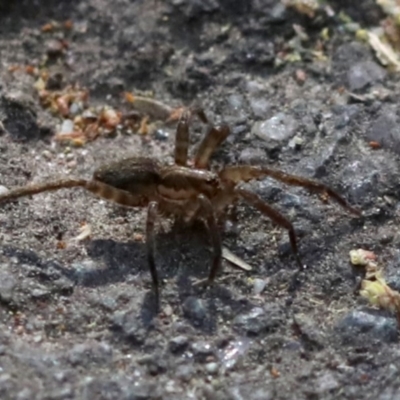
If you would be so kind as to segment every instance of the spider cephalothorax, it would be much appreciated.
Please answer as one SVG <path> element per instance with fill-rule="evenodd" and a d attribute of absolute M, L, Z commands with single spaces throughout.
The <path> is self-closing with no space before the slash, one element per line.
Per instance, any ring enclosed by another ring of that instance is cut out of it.
<path fill-rule="evenodd" d="M 290 221 L 278 211 L 269 205 L 256 194 L 238 187 L 239 183 L 269 177 L 289 185 L 300 186 L 312 191 L 328 195 L 353 214 L 360 215 L 359 211 L 348 204 L 344 198 L 331 188 L 319 182 L 262 166 L 242 165 L 227 166 L 216 172 L 209 171 L 209 160 L 216 149 L 231 132 L 227 125 L 210 126 L 195 154 L 192 167 L 188 165 L 189 125 L 192 115 L 196 114 L 205 123 L 209 123 L 203 110 L 188 110 L 183 112 L 177 127 L 175 146 L 175 163 L 171 165 L 164 165 L 153 159 L 134 157 L 120 160 L 101 167 L 94 172 L 92 180 L 76 179 L 62 179 L 47 183 L 27 186 L 12 190 L 0 196 L 0 202 L 15 199 L 20 197 L 64 188 L 81 187 L 103 198 L 127 207 L 147 207 L 146 240 L 148 261 L 158 305 L 159 281 L 155 263 L 155 224 L 157 216 L 177 217 L 189 222 L 198 219 L 203 220 L 208 228 L 213 249 L 213 261 L 206 283 L 211 284 L 220 268 L 222 257 L 221 239 L 218 227 L 218 219 L 222 217 L 227 207 L 241 199 L 247 202 L 280 226 L 288 230 L 291 246 L 299 267 L 303 267 L 298 254 L 295 231 Z"/>

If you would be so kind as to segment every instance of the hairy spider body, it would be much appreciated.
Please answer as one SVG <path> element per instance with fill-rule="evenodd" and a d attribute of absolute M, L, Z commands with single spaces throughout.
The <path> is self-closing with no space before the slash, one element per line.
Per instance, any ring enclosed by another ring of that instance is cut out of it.
<path fill-rule="evenodd" d="M 63 179 L 48 183 L 26 186 L 0 195 L 0 202 L 48 191 L 58 190 L 63 188 L 82 187 L 100 197 L 123 206 L 134 207 L 147 207 L 146 239 L 147 247 L 147 257 L 157 302 L 159 304 L 159 282 L 155 262 L 155 223 L 158 216 L 176 217 L 188 222 L 199 219 L 204 221 L 208 228 L 213 249 L 212 265 L 206 283 L 211 284 L 221 266 L 222 254 L 222 247 L 218 224 L 218 219 L 223 216 L 227 207 L 241 199 L 247 202 L 278 225 L 288 230 L 292 250 L 301 269 L 302 265 L 298 252 L 295 231 L 290 221 L 278 211 L 269 205 L 256 194 L 238 187 L 239 183 L 269 177 L 290 185 L 303 187 L 311 191 L 328 195 L 353 214 L 360 215 L 360 211 L 349 205 L 345 199 L 331 188 L 319 182 L 262 166 L 241 165 L 229 166 L 215 172 L 208 170 L 209 160 L 216 149 L 231 132 L 227 125 L 211 126 L 202 140 L 194 158 L 194 167 L 188 166 L 189 124 L 192 115 L 196 114 L 205 123 L 209 123 L 202 110 L 187 110 L 182 115 L 177 126 L 174 165 L 163 165 L 154 159 L 139 157 L 133 157 L 114 162 L 101 167 L 94 172 L 92 180 L 76 179 Z"/>

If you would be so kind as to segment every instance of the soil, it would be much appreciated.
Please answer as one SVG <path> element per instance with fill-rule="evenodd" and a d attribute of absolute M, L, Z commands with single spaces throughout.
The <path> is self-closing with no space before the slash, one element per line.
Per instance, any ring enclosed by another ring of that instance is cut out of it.
<path fill-rule="evenodd" d="M 329 1 L 335 13 L 330 17 L 323 12 L 311 18 L 274 0 L 233 1 L 219 0 L 136 0 L 17 1 L 0 3 L 0 69 L 0 185 L 11 188 L 66 176 L 90 178 L 96 167 L 129 155 L 147 155 L 172 164 L 175 132 L 174 124 L 162 123 L 146 134 L 120 129 L 113 135 L 103 135 L 78 147 L 53 141 L 62 119 L 41 105 L 35 85 L 38 79 L 32 68 L 46 69 L 56 88 L 75 83 L 89 90 L 91 105 L 110 105 L 126 113 L 133 107 L 122 98 L 125 91 L 151 96 L 173 108 L 201 104 L 212 122 L 227 121 L 233 132 L 214 156 L 213 168 L 236 163 L 262 164 L 327 183 L 364 212 L 357 218 L 334 202 L 297 187 L 287 187 L 268 178 L 244 185 L 290 218 L 298 234 L 300 256 L 307 267 L 299 276 L 295 287 L 291 284 L 297 268 L 286 230 L 275 226 L 247 204 L 239 204 L 236 220 L 226 225 L 223 244 L 253 267 L 248 273 L 225 262 L 215 285 L 206 291 L 191 284 L 207 275 L 212 255 L 206 230 L 200 224 L 188 227 L 160 221 L 157 239 L 157 267 L 163 280 L 160 313 L 155 311 L 144 241 L 146 210 L 125 210 L 78 189 L 44 193 L 0 206 L 0 399 L 258 399 L 400 399 L 400 358 L 398 329 L 394 315 L 370 307 L 355 289 L 363 272 L 350 266 L 349 251 L 358 247 L 374 251 L 391 287 L 400 290 L 399 216 L 399 82 L 396 75 L 380 65 L 368 43 L 357 41 L 338 16 L 341 10 L 366 29 L 378 25 L 384 15 L 372 0 L 354 7 L 343 1 Z M 193 120 L 190 143 L 197 144 L 205 127 Z M 82 224 L 90 225 L 91 237 L 76 241 Z M 294 31 L 302 28 L 309 38 L 301 41 Z M 325 27 L 329 35 L 323 39 L 321 33 Z"/>

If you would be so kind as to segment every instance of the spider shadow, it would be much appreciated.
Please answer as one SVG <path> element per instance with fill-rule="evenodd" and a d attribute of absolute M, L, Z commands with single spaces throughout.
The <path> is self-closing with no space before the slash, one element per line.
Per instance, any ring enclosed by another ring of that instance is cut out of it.
<path fill-rule="evenodd" d="M 197 222 L 190 226 L 176 222 L 168 233 L 159 233 L 156 239 L 157 247 L 156 264 L 161 280 L 168 280 L 167 284 L 162 285 L 160 292 L 160 304 L 167 302 L 182 309 L 184 317 L 195 329 L 200 330 L 204 333 L 210 333 L 216 330 L 220 307 L 216 307 L 218 303 L 233 310 L 238 308 L 242 305 L 237 302 L 231 290 L 225 284 L 219 284 L 219 275 L 214 284 L 210 288 L 193 285 L 195 281 L 208 277 L 212 261 L 212 251 L 209 240 L 209 234 L 203 223 Z M 142 310 L 147 309 L 146 315 L 156 316 L 156 304 L 153 291 L 151 289 L 144 298 Z M 150 311 L 150 306 L 153 312 Z"/>
<path fill-rule="evenodd" d="M 131 275 L 143 275 L 143 282 L 147 289 L 142 299 L 137 302 L 141 305 L 138 310 L 127 310 L 128 313 L 135 315 L 145 329 L 151 329 L 155 318 L 159 311 L 151 284 L 151 280 L 146 255 L 146 244 L 131 241 L 127 242 L 120 242 L 110 239 L 95 239 L 86 244 L 87 257 L 93 261 L 93 266 L 88 266 L 84 262 L 75 261 L 71 263 L 43 258 L 34 251 L 11 246 L 4 246 L 0 250 L 8 258 L 16 258 L 20 264 L 25 264 L 35 268 L 27 273 L 45 284 L 50 284 L 62 277 L 66 278 L 76 287 L 97 288 L 127 281 Z M 195 318 L 192 313 L 183 312 L 184 318 L 194 327 L 205 332 L 212 332 L 217 328 L 218 310 L 215 303 L 216 298 L 221 303 L 230 307 L 235 305 L 234 295 L 223 285 L 218 285 L 218 278 L 212 288 L 193 287 L 191 282 L 207 277 L 211 265 L 212 255 L 207 236 L 206 229 L 200 224 L 193 227 L 187 227 L 176 224 L 167 232 L 157 234 L 156 266 L 161 280 L 167 280 L 160 290 L 160 298 L 161 304 L 170 304 L 175 308 L 184 309 L 188 299 L 195 297 L 199 302 L 204 304 L 205 316 L 201 321 Z M 61 294 L 65 295 L 71 295 L 73 289 Z M 139 296 L 133 291 L 132 296 Z"/>

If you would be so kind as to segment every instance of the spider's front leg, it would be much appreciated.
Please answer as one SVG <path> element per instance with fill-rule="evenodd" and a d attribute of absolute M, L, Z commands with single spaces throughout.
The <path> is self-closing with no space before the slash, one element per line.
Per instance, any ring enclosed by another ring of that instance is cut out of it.
<path fill-rule="evenodd" d="M 205 285 L 212 285 L 218 272 L 221 268 L 222 260 L 222 243 L 221 236 L 219 231 L 217 221 L 214 212 L 212 204 L 209 199 L 202 194 L 198 196 L 199 206 L 200 206 L 198 214 L 205 220 L 208 231 L 210 236 L 211 242 L 213 249 L 213 259 L 208 278 L 200 280 L 194 283 L 194 286 Z"/>
<path fill-rule="evenodd" d="M 174 156 L 176 164 L 182 166 L 186 166 L 188 159 L 189 137 L 189 127 L 191 119 L 193 115 L 197 115 L 200 120 L 204 123 L 208 123 L 208 120 L 204 112 L 201 108 L 189 108 L 184 110 L 180 118 L 177 126 L 175 142 L 175 151 Z"/>
<path fill-rule="evenodd" d="M 153 201 L 149 203 L 147 212 L 146 233 L 146 244 L 147 260 L 150 271 L 157 309 L 159 306 L 159 281 L 158 274 L 156 269 L 155 260 L 155 224 L 158 214 L 158 203 Z"/>

